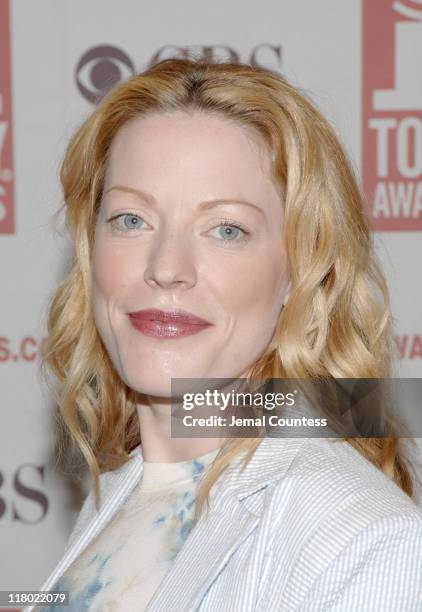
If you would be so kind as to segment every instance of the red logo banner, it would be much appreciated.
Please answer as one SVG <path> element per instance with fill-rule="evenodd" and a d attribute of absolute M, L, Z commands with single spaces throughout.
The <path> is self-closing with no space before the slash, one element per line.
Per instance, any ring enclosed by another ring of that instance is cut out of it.
<path fill-rule="evenodd" d="M 363 0 L 363 51 L 362 58 L 363 92 L 362 176 L 372 227 L 374 231 L 411 231 L 422 230 L 422 0 Z"/>

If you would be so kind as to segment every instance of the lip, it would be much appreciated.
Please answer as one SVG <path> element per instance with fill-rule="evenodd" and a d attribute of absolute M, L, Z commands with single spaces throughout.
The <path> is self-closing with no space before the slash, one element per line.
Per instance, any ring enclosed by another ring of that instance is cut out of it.
<path fill-rule="evenodd" d="M 165 311 L 158 309 L 146 309 L 140 311 L 128 313 L 130 321 L 135 328 L 145 335 L 160 338 L 174 338 L 196 334 L 212 325 L 210 322 L 189 312 L 178 309 L 177 310 Z"/>
<path fill-rule="evenodd" d="M 189 312 L 179 309 L 170 310 L 168 311 L 153 308 L 151 309 L 145 309 L 140 311 L 128 313 L 132 319 L 141 320 L 156 320 L 164 322 L 173 322 L 190 324 L 195 325 L 210 325 L 211 323 Z"/>

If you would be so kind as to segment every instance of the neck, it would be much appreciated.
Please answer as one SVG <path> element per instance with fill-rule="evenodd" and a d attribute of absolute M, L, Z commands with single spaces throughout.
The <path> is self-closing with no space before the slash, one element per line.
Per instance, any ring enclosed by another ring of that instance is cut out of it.
<path fill-rule="evenodd" d="M 221 447 L 226 438 L 222 437 L 207 438 L 171 437 L 171 398 L 160 398 L 143 395 L 138 397 L 137 408 L 139 421 L 143 460 L 150 462 L 178 462 L 193 459 Z"/>

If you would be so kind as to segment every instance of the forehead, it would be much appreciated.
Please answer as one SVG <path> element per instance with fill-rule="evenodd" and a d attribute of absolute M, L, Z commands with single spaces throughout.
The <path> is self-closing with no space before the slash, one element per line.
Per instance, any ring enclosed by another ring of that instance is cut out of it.
<path fill-rule="evenodd" d="M 131 186 L 142 186 L 153 189 L 161 186 L 163 182 L 174 187 L 175 182 L 181 186 L 188 179 L 191 188 L 212 184 L 214 191 L 230 187 L 240 191 L 237 195 L 256 193 L 257 197 L 264 189 L 273 189 L 271 182 L 271 163 L 270 154 L 262 136 L 252 127 L 244 126 L 225 118 L 197 111 L 190 113 L 176 111 L 163 114 L 152 114 L 131 120 L 120 129 L 112 143 L 106 177 L 106 183 L 128 181 Z"/>

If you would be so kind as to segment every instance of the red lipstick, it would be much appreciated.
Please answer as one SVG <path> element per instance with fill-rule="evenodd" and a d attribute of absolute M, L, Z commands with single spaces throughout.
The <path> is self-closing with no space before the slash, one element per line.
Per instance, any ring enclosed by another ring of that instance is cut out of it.
<path fill-rule="evenodd" d="M 147 309 L 139 311 L 128 313 L 131 323 L 137 330 L 146 335 L 158 338 L 174 338 L 191 335 L 199 332 L 211 326 L 211 323 L 195 315 L 186 311 L 178 310 L 165 311 L 157 309 Z"/>

